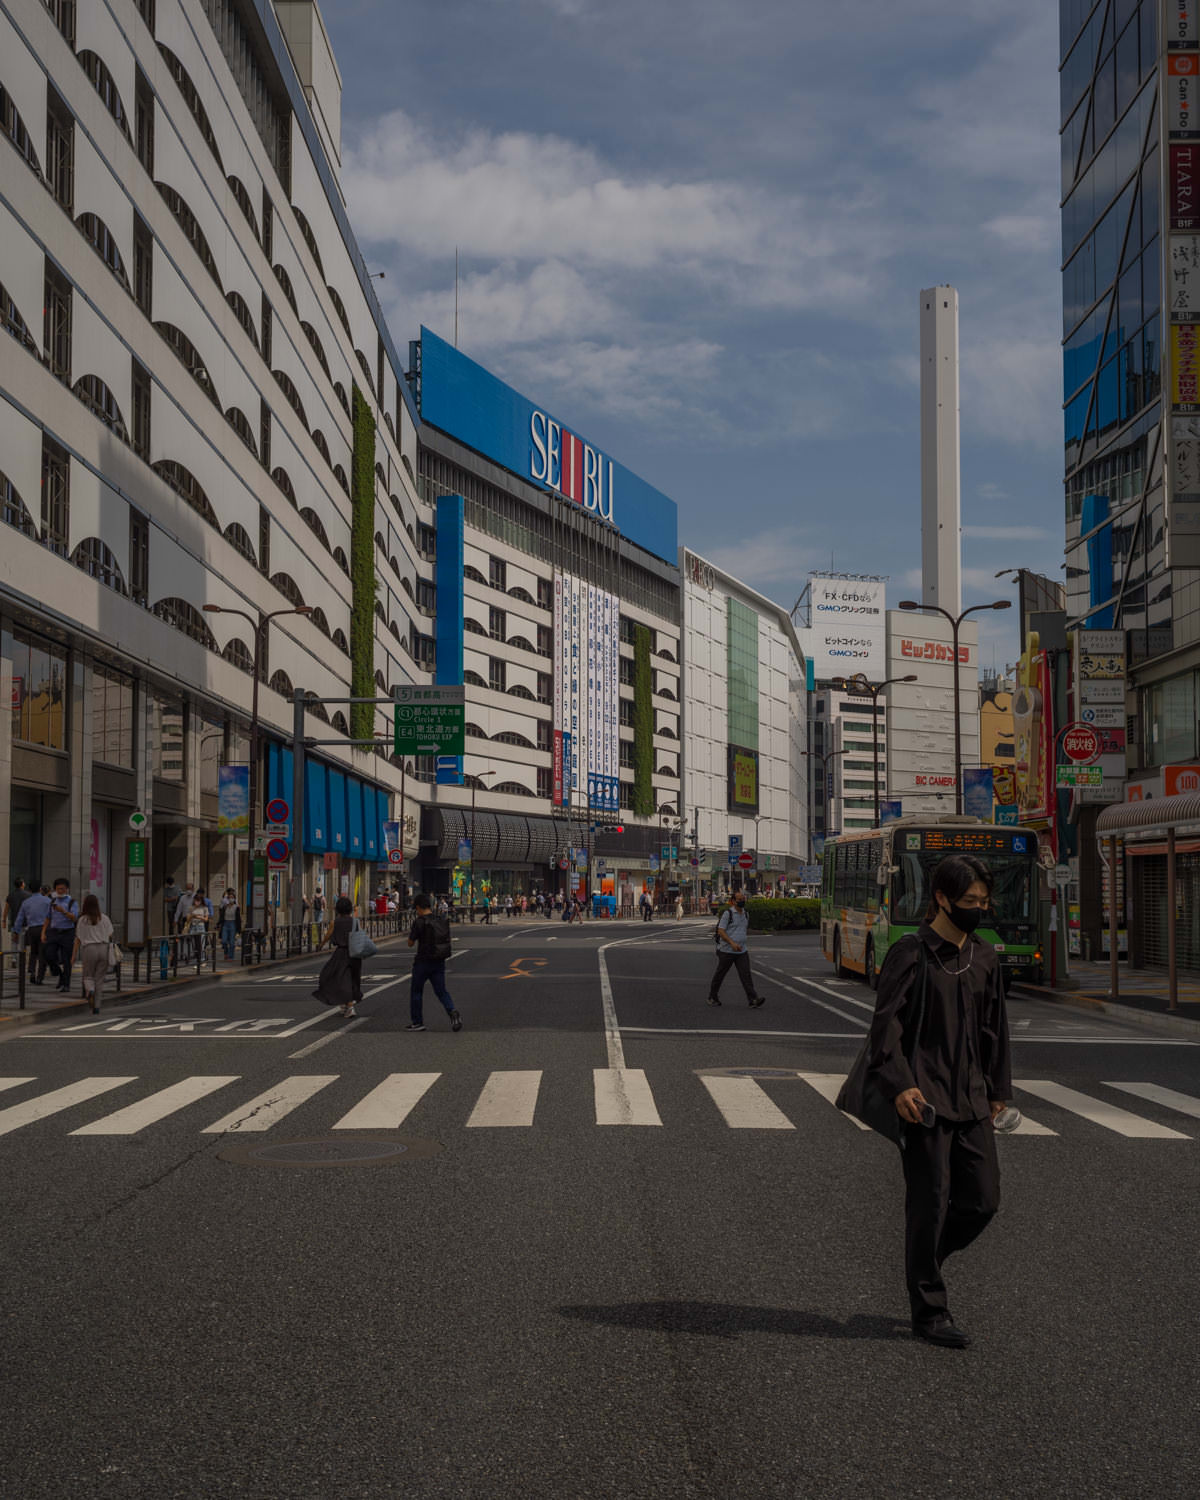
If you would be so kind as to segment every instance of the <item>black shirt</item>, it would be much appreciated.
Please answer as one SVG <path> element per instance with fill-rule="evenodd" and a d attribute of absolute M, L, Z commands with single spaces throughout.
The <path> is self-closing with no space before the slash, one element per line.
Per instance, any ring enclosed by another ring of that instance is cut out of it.
<path fill-rule="evenodd" d="M 992 947 L 971 935 L 961 949 L 939 937 L 928 923 L 922 924 L 917 935 L 903 938 L 889 949 L 879 974 L 877 1002 L 870 1034 L 871 1068 L 891 1098 L 916 1085 L 939 1117 L 956 1121 L 988 1118 L 990 1100 L 1008 1100 L 1011 1096 L 1010 1040 L 999 962 Z M 924 1021 L 914 1050 L 905 1029 L 916 1020 L 912 1004 L 920 942 L 925 944 L 927 981 Z M 904 1052 L 912 1053 L 911 1068 Z"/>
<path fill-rule="evenodd" d="M 10 928 L 14 925 L 21 907 L 31 893 L 29 888 L 15 888 L 7 895 L 7 918 Z"/>
<path fill-rule="evenodd" d="M 354 915 L 335 915 L 330 940 L 330 947 L 348 948 L 350 934 L 354 926 Z"/>

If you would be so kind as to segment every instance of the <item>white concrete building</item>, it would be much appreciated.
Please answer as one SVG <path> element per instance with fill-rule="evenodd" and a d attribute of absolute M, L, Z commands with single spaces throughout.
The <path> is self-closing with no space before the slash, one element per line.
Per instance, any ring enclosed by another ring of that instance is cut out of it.
<path fill-rule="evenodd" d="M 727 884 L 729 837 L 740 836 L 743 850 L 755 853 L 759 887 L 793 879 L 808 858 L 808 781 L 805 659 L 787 611 L 696 554 L 681 551 L 683 591 L 684 819 L 688 832 L 708 854 L 701 873 Z"/>
<path fill-rule="evenodd" d="M 424 678 L 429 638 L 418 597 L 430 570 L 420 542 L 432 512 L 417 496 L 417 417 L 337 187 L 340 84 L 316 4 L 259 0 L 0 0 L 0 323 L 0 691 L 13 709 L 0 720 L 0 869 L 29 878 L 68 874 L 76 890 L 94 889 L 123 924 L 130 812 L 149 815 L 145 927 L 162 931 L 157 894 L 167 874 L 217 888 L 238 879 L 235 838 L 218 828 L 218 768 L 248 761 L 253 664 L 259 643 L 262 794 L 288 796 L 293 689 L 341 699 Z M 305 885 L 373 879 L 385 819 L 394 814 L 399 774 L 385 756 L 339 743 L 314 751 L 310 803 L 320 813 L 303 832 Z M 332 706 L 307 713 L 316 739 L 386 733 L 387 714 Z M 305 608 L 261 627 L 259 615 Z"/>
<path fill-rule="evenodd" d="M 873 731 L 872 718 L 873 706 L 870 694 L 842 691 L 827 686 L 818 688 L 810 697 L 812 756 L 811 785 L 814 831 L 820 834 L 855 831 L 874 827 L 876 793 L 881 804 L 887 800 L 887 752 L 886 693 L 880 696 L 876 713 L 877 726 Z"/>

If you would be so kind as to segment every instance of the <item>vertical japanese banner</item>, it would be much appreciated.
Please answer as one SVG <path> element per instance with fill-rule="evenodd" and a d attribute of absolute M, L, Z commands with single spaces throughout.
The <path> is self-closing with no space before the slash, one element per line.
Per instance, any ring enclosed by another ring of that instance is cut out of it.
<path fill-rule="evenodd" d="M 612 812 L 619 812 L 620 750 L 619 726 L 620 722 L 619 664 L 620 660 L 619 642 L 620 638 L 620 598 L 614 593 L 611 597 L 611 617 L 609 635 L 608 685 L 610 734 L 610 795 Z"/>
<path fill-rule="evenodd" d="M 571 738 L 570 745 L 570 770 L 569 785 L 573 802 L 580 790 L 580 786 L 581 688 L 581 580 L 571 575 L 570 582 L 571 598 L 570 621 L 570 705 L 568 719 L 568 726 Z"/>
<path fill-rule="evenodd" d="M 554 750 L 554 764 L 552 802 L 556 806 L 562 806 L 564 798 L 563 754 L 564 702 L 566 678 L 564 599 L 564 575 L 556 570 L 553 576 L 553 629 L 552 652 L 553 683 L 552 702 L 552 739 Z"/>
<path fill-rule="evenodd" d="M 596 632 L 595 611 L 596 591 L 590 584 L 584 583 L 586 629 L 584 678 L 586 695 L 587 738 L 585 771 L 589 808 L 595 805 L 596 776 L 596 748 L 597 744 L 596 727 L 595 672 Z"/>

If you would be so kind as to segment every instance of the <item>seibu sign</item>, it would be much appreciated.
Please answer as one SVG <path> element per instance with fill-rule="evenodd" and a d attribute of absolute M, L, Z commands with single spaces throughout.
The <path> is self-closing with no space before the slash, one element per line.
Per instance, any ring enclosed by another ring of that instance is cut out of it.
<path fill-rule="evenodd" d="M 529 471 L 530 477 L 603 519 L 613 523 L 614 517 L 613 461 L 536 408 L 530 418 L 531 449 Z"/>

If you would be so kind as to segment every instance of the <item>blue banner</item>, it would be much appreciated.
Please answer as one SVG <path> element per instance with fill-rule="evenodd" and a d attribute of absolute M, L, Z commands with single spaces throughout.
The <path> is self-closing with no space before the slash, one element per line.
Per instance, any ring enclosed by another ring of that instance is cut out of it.
<path fill-rule="evenodd" d="M 993 771 L 991 767 L 963 768 L 961 773 L 963 780 L 963 811 L 968 816 L 975 817 L 987 822 L 992 822 L 994 797 L 993 784 Z"/>

